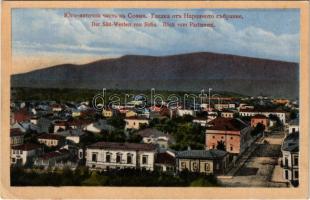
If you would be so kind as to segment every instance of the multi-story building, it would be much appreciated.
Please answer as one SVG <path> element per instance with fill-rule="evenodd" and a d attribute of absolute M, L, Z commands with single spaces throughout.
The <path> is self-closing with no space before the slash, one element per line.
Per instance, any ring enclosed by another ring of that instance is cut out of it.
<path fill-rule="evenodd" d="M 289 134 L 297 132 L 299 132 L 299 119 L 295 119 L 289 122 Z"/>
<path fill-rule="evenodd" d="M 226 151 L 232 154 L 240 154 L 244 152 L 252 143 L 254 139 L 251 135 L 252 128 L 240 119 L 230 118 L 226 118 L 218 117 L 208 123 L 206 133 L 205 142 L 206 149 L 216 149 L 218 144 L 222 142 L 225 146 Z"/>
<path fill-rule="evenodd" d="M 127 168 L 140 169 L 144 169 L 152 171 L 154 170 L 154 165 L 156 149 L 155 145 L 150 144 L 130 143 L 124 143 L 102 142 L 98 142 L 88 146 L 86 150 L 86 165 L 91 168 L 94 169 L 106 170 L 111 169 L 122 169 Z"/>
<path fill-rule="evenodd" d="M 281 148 L 282 152 L 282 158 L 283 174 L 283 178 L 288 181 L 294 186 L 298 186 L 299 182 L 299 132 L 295 132 L 288 135 L 284 140 Z"/>

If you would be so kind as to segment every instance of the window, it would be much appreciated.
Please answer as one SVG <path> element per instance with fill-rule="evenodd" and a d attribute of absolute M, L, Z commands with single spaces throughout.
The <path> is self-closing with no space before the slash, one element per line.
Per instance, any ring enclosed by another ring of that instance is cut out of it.
<path fill-rule="evenodd" d="M 80 152 L 79 157 L 82 158 L 83 156 L 83 152 Z"/>
<path fill-rule="evenodd" d="M 231 140 L 233 140 L 233 137 L 230 137 Z"/>
<path fill-rule="evenodd" d="M 131 154 L 127 154 L 127 164 L 132 164 L 132 155 Z"/>
<path fill-rule="evenodd" d="M 210 164 L 209 163 L 205 163 L 205 171 L 210 171 Z"/>
<path fill-rule="evenodd" d="M 198 165 L 195 161 L 193 164 L 193 169 L 194 171 L 198 171 Z"/>
<path fill-rule="evenodd" d="M 288 170 L 285 170 L 285 179 L 288 179 Z"/>
<path fill-rule="evenodd" d="M 230 150 L 233 151 L 233 146 L 230 146 Z"/>
<path fill-rule="evenodd" d="M 121 156 L 122 156 L 119 152 L 116 157 L 116 161 L 117 163 L 121 163 Z"/>
<path fill-rule="evenodd" d="M 182 170 L 186 169 L 186 162 L 181 162 L 181 168 Z"/>
<path fill-rule="evenodd" d="M 289 158 L 285 157 L 285 162 L 284 164 L 287 168 L 288 164 L 288 159 Z"/>
<path fill-rule="evenodd" d="M 148 156 L 147 155 L 143 155 L 142 158 L 142 164 L 147 164 L 148 162 Z"/>
<path fill-rule="evenodd" d="M 213 139 L 215 139 L 215 136 L 212 136 Z"/>
<path fill-rule="evenodd" d="M 15 158 L 12 158 L 12 162 L 15 163 Z"/>
<path fill-rule="evenodd" d="M 97 162 L 97 153 L 93 153 L 92 156 L 92 160 L 93 162 Z"/>
<path fill-rule="evenodd" d="M 215 149 L 215 144 L 214 145 L 213 143 L 212 148 Z"/>
<path fill-rule="evenodd" d="M 292 128 L 292 133 L 295 133 L 295 128 Z"/>
<path fill-rule="evenodd" d="M 222 137 L 221 135 L 221 139 L 224 139 L 223 135 Z"/>
<path fill-rule="evenodd" d="M 294 165 L 298 166 L 298 156 L 295 156 L 294 159 Z"/>
<path fill-rule="evenodd" d="M 106 162 L 108 162 L 108 164 L 111 160 L 111 156 L 108 152 L 106 155 Z"/>
<path fill-rule="evenodd" d="M 296 179 L 299 178 L 299 176 L 298 178 L 299 174 L 297 170 L 295 171 L 294 172 L 294 176 Z"/>

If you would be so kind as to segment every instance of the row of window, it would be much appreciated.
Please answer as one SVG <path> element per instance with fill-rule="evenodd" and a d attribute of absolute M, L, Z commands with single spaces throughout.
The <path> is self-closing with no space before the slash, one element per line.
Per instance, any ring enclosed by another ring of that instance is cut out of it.
<path fill-rule="evenodd" d="M 192 170 L 194 171 L 198 171 L 199 169 L 198 167 L 198 163 L 194 162 L 192 166 Z M 204 170 L 206 171 L 210 171 L 211 167 L 209 163 L 205 163 L 204 166 Z M 181 170 L 183 170 L 187 169 L 186 162 L 181 162 Z"/>
<path fill-rule="evenodd" d="M 294 170 L 294 173 L 293 174 L 295 179 L 298 179 L 299 178 L 299 174 L 298 170 Z M 285 179 L 289 179 L 289 174 L 288 170 L 285 170 Z M 293 180 L 293 177 L 292 178 Z"/>
<path fill-rule="evenodd" d="M 293 165 L 298 166 L 298 156 L 294 156 L 293 159 Z M 284 164 L 283 162 L 284 166 L 289 166 L 288 162 L 289 164 L 288 157 L 285 157 L 284 160 Z"/>
<path fill-rule="evenodd" d="M 22 154 L 22 150 L 12 150 L 13 154 Z"/>
<path fill-rule="evenodd" d="M 224 139 L 224 136 L 221 136 L 221 139 Z M 215 136 L 212 136 L 213 139 L 215 139 Z M 230 137 L 231 140 L 233 140 L 233 137 Z"/>
<path fill-rule="evenodd" d="M 123 163 L 122 160 L 123 154 L 121 153 L 117 153 L 116 156 L 116 163 Z M 129 164 L 133 164 L 133 154 L 128 153 L 127 156 L 127 162 L 125 163 Z M 105 157 L 105 162 L 110 163 L 111 161 L 112 153 L 107 153 Z M 148 155 L 143 155 L 142 158 L 142 164 L 148 164 Z M 93 162 L 97 162 L 98 160 L 98 153 L 92 153 L 92 160 Z"/>

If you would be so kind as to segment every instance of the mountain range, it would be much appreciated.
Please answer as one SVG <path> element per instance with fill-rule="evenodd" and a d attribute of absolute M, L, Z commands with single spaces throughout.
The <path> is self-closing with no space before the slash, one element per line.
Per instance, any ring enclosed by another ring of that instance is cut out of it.
<path fill-rule="evenodd" d="M 81 65 L 65 64 L 53 66 L 21 74 L 15 74 L 11 76 L 11 87 L 59 88 L 81 88 L 98 89 L 102 88 L 113 89 L 120 89 L 147 90 L 154 88 L 158 90 L 181 91 L 199 91 L 202 89 L 212 88 L 216 91 L 225 91 L 238 93 L 246 95 L 265 95 L 281 97 L 294 98 L 298 97 L 299 91 L 299 64 L 297 63 L 254 58 L 232 55 L 204 52 L 165 56 L 156 56 L 128 55 L 116 58 L 100 60 L 86 64 Z"/>

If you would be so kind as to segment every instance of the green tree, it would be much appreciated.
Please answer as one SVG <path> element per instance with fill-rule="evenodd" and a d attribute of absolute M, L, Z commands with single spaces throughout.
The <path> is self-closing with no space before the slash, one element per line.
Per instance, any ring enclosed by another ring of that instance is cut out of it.
<path fill-rule="evenodd" d="M 216 149 L 226 151 L 226 146 L 224 142 L 225 141 L 220 140 L 222 141 L 218 141 L 217 144 Z"/>

